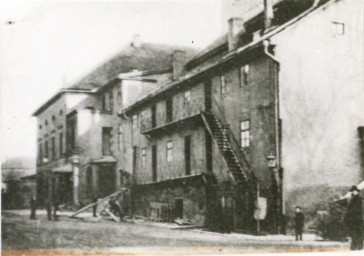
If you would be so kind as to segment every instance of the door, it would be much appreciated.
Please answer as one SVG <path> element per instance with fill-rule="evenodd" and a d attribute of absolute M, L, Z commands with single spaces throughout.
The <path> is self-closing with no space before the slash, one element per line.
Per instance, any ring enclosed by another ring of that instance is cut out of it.
<path fill-rule="evenodd" d="M 175 218 L 178 218 L 183 219 L 183 199 L 181 198 L 176 198 L 175 201 Z"/>
<path fill-rule="evenodd" d="M 101 166 L 100 165 L 98 178 L 99 182 L 98 186 L 99 188 L 99 197 L 105 197 L 115 192 L 116 188 L 116 172 L 115 174 L 114 166 Z"/>
<path fill-rule="evenodd" d="M 191 175 L 191 136 L 186 136 L 184 139 L 185 157 L 185 175 Z"/>
<path fill-rule="evenodd" d="M 211 84 L 211 80 L 209 80 L 204 83 L 204 87 L 205 103 L 205 109 L 206 111 L 211 110 L 212 105 L 212 101 L 211 86 L 212 86 Z"/>
<path fill-rule="evenodd" d="M 158 146 L 154 145 L 152 147 L 152 179 L 153 181 L 157 181 L 157 147 Z"/>

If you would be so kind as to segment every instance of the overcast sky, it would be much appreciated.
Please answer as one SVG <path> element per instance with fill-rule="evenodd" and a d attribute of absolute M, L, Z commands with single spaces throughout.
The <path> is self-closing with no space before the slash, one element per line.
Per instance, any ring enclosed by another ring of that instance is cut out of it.
<path fill-rule="evenodd" d="M 0 11 L 0 40 L 1 124 L 1 159 L 19 156 L 36 156 L 36 119 L 30 116 L 37 108 L 60 89 L 65 81 L 66 87 L 106 59 L 119 51 L 130 42 L 133 34 L 141 34 L 141 41 L 200 47 L 206 46 L 220 34 L 221 30 L 220 2 L 216 0 L 208 1 L 195 0 L 173 1 L 133 1 L 89 2 L 79 1 L 59 2 L 53 1 L 28 3 L 24 2 L 1 2 Z"/>

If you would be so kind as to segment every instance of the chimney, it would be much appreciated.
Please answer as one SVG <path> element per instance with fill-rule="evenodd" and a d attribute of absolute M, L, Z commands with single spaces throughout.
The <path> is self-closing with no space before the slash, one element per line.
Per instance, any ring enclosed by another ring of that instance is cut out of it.
<path fill-rule="evenodd" d="M 232 18 L 228 20 L 228 47 L 229 51 L 236 49 L 238 45 L 239 41 L 239 37 L 238 35 L 240 31 L 244 32 L 245 27 L 244 26 L 243 18 L 233 17 Z"/>
<path fill-rule="evenodd" d="M 272 21 L 274 17 L 273 8 L 273 0 L 264 0 L 264 31 L 265 31 L 269 30 L 272 25 Z"/>
<path fill-rule="evenodd" d="M 141 46 L 141 41 L 140 36 L 139 34 L 135 34 L 134 36 L 133 34 L 132 42 L 132 46 L 135 48 L 140 48 Z"/>
<path fill-rule="evenodd" d="M 173 80 L 178 80 L 179 78 L 182 74 L 185 62 L 185 52 L 181 50 L 175 50 L 173 53 L 173 64 L 172 62 L 173 68 Z"/>

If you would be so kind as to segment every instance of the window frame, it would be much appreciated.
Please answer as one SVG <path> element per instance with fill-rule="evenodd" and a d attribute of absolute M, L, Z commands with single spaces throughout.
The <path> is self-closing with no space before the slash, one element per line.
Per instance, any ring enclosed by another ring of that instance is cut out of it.
<path fill-rule="evenodd" d="M 146 165 L 146 158 L 147 154 L 146 151 L 146 147 L 142 148 L 141 149 L 141 167 L 145 167 Z"/>
<path fill-rule="evenodd" d="M 333 30 L 335 36 L 340 36 L 345 35 L 345 24 L 346 23 L 342 22 L 333 21 L 332 23 L 334 26 Z"/>
<path fill-rule="evenodd" d="M 186 90 L 184 93 L 184 104 L 186 105 L 190 103 L 191 101 L 191 90 Z"/>
<path fill-rule="evenodd" d="M 249 77 L 250 65 L 248 64 L 246 64 L 240 67 L 240 87 L 248 86 L 249 84 Z"/>
<path fill-rule="evenodd" d="M 244 148 L 248 148 L 251 146 L 250 135 L 251 127 L 251 123 L 249 119 L 246 119 L 242 121 L 241 120 L 239 129 L 240 131 L 240 147 L 244 149 Z"/>
<path fill-rule="evenodd" d="M 167 141 L 166 148 L 166 154 L 167 162 L 169 163 L 173 161 L 173 141 L 171 140 L 169 141 Z"/>
<path fill-rule="evenodd" d="M 224 75 L 220 75 L 220 91 L 221 95 L 225 95 L 227 92 L 227 87 L 226 76 Z"/>

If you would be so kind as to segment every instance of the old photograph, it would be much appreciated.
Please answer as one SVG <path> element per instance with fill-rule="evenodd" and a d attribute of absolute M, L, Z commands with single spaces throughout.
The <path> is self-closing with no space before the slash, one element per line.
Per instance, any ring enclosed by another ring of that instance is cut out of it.
<path fill-rule="evenodd" d="M 360 0 L 242 0 L 44 1 L 1 1 L 0 6 L 1 159 L 1 255 L 235 255 L 276 253 L 308 253 L 316 255 L 359 255 L 363 254 L 364 226 L 364 2 Z"/>

